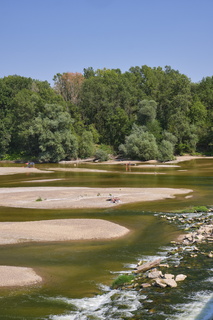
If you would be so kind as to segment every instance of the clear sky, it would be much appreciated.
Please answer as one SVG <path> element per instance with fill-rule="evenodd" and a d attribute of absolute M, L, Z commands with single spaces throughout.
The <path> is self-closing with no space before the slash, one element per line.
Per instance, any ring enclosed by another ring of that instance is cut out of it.
<path fill-rule="evenodd" d="M 0 77 L 11 75 L 15 74 L 40 80 L 46 80 L 51 83 L 53 77 L 56 73 L 71 72 L 83 72 L 83 68 L 92 67 L 96 69 L 101 68 L 120 68 L 122 72 L 126 71 L 132 66 L 138 66 L 147 65 L 151 67 L 164 66 L 168 65 L 186 75 L 194 82 L 198 82 L 204 77 L 213 75 L 213 0 L 0 0 Z"/>

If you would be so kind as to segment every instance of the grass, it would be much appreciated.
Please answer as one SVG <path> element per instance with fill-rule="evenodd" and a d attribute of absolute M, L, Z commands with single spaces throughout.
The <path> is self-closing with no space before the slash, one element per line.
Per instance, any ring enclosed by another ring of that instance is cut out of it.
<path fill-rule="evenodd" d="M 208 208 L 205 206 L 191 206 L 182 210 L 176 211 L 178 213 L 189 213 L 204 212 L 208 212 Z"/>
<path fill-rule="evenodd" d="M 35 201 L 40 202 L 38 201 L 42 201 L 44 200 L 40 197 L 35 200 Z"/>
<path fill-rule="evenodd" d="M 120 275 L 114 280 L 112 284 L 112 288 L 114 288 L 114 289 L 119 287 L 123 285 L 131 283 L 132 279 L 133 281 L 135 277 L 132 274 L 128 275 L 124 274 L 126 275 Z"/>

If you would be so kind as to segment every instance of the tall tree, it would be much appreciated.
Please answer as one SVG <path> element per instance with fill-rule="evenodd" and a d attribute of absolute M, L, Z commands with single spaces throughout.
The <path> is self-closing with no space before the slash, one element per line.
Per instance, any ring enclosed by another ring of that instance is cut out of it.
<path fill-rule="evenodd" d="M 80 73 L 75 72 L 77 73 L 66 72 L 68 73 L 59 74 L 61 73 L 56 74 L 53 79 L 54 81 L 54 86 L 56 91 L 63 96 L 63 97 L 66 102 L 70 102 L 74 104 L 78 105 L 80 100 L 80 94 L 83 82 L 84 82 L 84 76 Z"/>

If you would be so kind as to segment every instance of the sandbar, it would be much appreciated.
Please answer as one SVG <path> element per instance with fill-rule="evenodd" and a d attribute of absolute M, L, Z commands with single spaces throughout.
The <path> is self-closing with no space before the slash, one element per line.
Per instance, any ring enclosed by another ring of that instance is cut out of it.
<path fill-rule="evenodd" d="M 35 272 L 32 268 L 21 267 L 11 266 L 0 266 L 0 287 L 4 287 L 19 286 L 33 285 L 38 283 L 42 281 L 42 278 L 38 275 Z"/>
<path fill-rule="evenodd" d="M 27 221 L 25 222 L 0 222 L 0 245 L 10 244 L 14 244 L 26 242 L 41 242 L 62 241 L 85 240 L 110 239 L 125 236 L 130 230 L 118 224 L 108 221 L 100 219 L 55 219 L 53 220 Z"/>
<path fill-rule="evenodd" d="M 161 188 L 100 188 L 78 187 L 18 187 L 16 188 L 0 188 L 0 206 L 11 207 L 46 209 L 56 209 L 89 208 L 107 208 L 122 204 L 126 204 L 136 202 L 159 200 L 169 198 L 173 198 L 177 195 L 186 194 L 193 192 L 189 189 Z M 116 197 L 119 200 L 115 202 L 110 200 Z"/>
<path fill-rule="evenodd" d="M 30 168 L 26 167 L 20 167 L 16 166 L 18 167 L 0 167 L 0 175 L 4 175 L 21 174 L 38 173 L 50 173 L 54 171 L 46 170 L 41 170 L 37 168 L 33 167 Z"/>

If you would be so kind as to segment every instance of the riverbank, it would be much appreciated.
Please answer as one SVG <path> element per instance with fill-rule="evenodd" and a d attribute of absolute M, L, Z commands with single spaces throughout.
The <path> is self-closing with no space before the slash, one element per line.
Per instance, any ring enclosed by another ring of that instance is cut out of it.
<path fill-rule="evenodd" d="M 194 190 L 186 189 L 162 188 L 99 188 L 77 187 L 18 187 L 16 188 L 0 188 L 0 206 L 12 207 L 46 209 L 87 208 L 106 208 L 113 207 L 117 205 L 138 202 L 160 200 L 168 198 L 173 198 L 177 195 L 182 195 L 191 193 Z"/>

